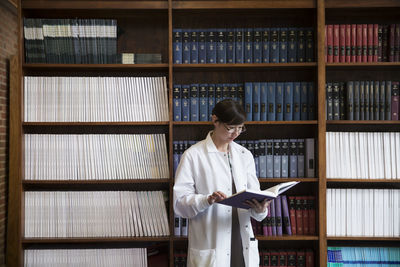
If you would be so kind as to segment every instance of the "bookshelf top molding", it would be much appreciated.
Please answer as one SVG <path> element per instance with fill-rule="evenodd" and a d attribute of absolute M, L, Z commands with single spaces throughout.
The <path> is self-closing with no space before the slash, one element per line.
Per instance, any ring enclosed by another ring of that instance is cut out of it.
<path fill-rule="evenodd" d="M 135 9 L 141 9 L 168 10 L 168 1 L 54 1 L 46 0 L 42 1 L 28 0 L 26 1 L 22 0 L 22 9 L 43 9 L 82 10 L 93 10 L 116 9 L 120 10 Z"/>
<path fill-rule="evenodd" d="M 325 0 L 325 8 L 373 8 L 375 7 L 379 8 L 386 7 L 400 7 L 400 2 L 397 0 L 355 0 L 351 1 L 345 0 Z"/>
<path fill-rule="evenodd" d="M 283 9 L 306 8 L 316 8 L 316 1 L 312 0 L 261 0 L 257 1 L 172 1 L 172 9 L 261 9 Z"/>

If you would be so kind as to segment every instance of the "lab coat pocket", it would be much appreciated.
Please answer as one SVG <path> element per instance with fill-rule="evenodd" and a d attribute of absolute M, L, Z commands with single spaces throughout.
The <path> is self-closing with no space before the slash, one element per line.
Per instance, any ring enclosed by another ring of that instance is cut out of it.
<path fill-rule="evenodd" d="M 189 252 L 190 254 L 190 266 L 203 267 L 214 267 L 215 265 L 216 257 L 215 253 L 215 249 L 211 249 L 201 250 L 191 248 Z"/>

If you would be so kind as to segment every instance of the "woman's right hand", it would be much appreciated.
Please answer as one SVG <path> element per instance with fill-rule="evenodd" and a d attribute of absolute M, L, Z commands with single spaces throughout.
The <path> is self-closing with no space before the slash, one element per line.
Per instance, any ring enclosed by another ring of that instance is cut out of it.
<path fill-rule="evenodd" d="M 215 191 L 217 192 L 213 192 L 212 195 L 209 196 L 207 200 L 210 205 L 216 202 L 222 201 L 223 200 L 228 197 L 224 194 L 224 193 L 220 191 Z"/>

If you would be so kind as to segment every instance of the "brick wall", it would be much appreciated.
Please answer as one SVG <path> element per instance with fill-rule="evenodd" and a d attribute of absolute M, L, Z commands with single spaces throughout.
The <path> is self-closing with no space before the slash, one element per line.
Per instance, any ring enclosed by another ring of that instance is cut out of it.
<path fill-rule="evenodd" d="M 17 40 L 18 22 L 17 9 L 6 0 L 1 0 L 0 3 L 0 266 L 5 266 L 6 229 L 7 217 L 7 197 L 8 185 L 7 181 L 8 177 L 8 120 L 9 115 L 8 111 L 9 95 L 9 57 L 17 53 Z"/>

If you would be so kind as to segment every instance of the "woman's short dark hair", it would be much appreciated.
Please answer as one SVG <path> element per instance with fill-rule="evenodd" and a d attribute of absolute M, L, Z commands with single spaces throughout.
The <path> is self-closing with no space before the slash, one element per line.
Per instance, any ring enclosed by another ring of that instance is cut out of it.
<path fill-rule="evenodd" d="M 218 121 L 231 125 L 239 125 L 244 123 L 246 119 L 246 114 L 242 106 L 236 101 L 232 99 L 224 99 L 216 104 L 212 111 L 212 115 L 214 115 L 217 117 Z"/>

